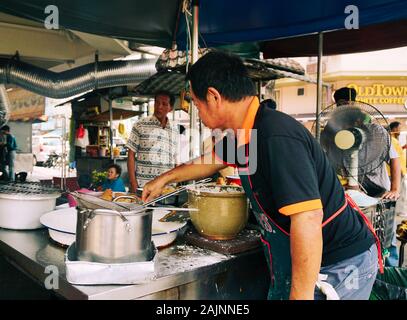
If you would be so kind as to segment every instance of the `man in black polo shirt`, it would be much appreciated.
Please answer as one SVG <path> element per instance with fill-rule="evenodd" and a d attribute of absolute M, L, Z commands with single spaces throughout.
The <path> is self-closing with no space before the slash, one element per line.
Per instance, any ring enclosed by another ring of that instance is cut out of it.
<path fill-rule="evenodd" d="M 221 52 L 211 52 L 201 58 L 191 68 L 188 75 L 191 85 L 191 94 L 203 122 L 208 128 L 233 131 L 214 147 L 214 158 L 219 160 L 209 163 L 207 155 L 171 170 L 147 184 L 143 191 L 143 201 L 149 200 L 159 195 L 167 184 L 206 177 L 211 175 L 228 165 L 237 167 L 245 190 L 261 228 L 263 246 L 269 267 L 271 282 L 268 299 L 320 299 L 325 297 L 322 292 L 329 298 L 354 299 L 368 299 L 377 271 L 378 254 L 374 236 L 361 215 L 348 204 L 336 174 L 318 143 L 304 127 L 291 117 L 259 103 L 254 86 L 240 58 Z M 328 287 L 335 290 L 330 295 Z"/>

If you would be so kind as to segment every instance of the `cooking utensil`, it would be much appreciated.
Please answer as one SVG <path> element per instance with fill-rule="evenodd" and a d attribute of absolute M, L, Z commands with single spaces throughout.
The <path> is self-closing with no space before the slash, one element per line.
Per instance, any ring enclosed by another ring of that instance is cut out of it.
<path fill-rule="evenodd" d="M 146 209 L 166 210 L 168 210 L 176 212 L 182 212 L 199 211 L 199 209 L 193 208 L 186 208 L 168 207 L 160 207 L 152 206 L 150 207 L 146 207 Z"/>
<path fill-rule="evenodd" d="M 183 192 L 179 193 L 181 194 L 174 195 L 157 202 L 156 204 L 165 206 L 168 205 L 177 205 L 178 201 L 179 203 L 180 198 L 183 194 Z M 143 190 L 143 188 L 138 188 L 137 191 L 137 195 L 139 195 L 141 197 Z M 186 196 L 186 192 L 184 190 L 185 194 Z"/>
<path fill-rule="evenodd" d="M 9 229 L 20 230 L 28 230 L 41 228 L 43 227 L 40 221 L 40 217 L 45 213 L 54 210 L 57 198 L 61 195 L 60 191 L 56 188 L 44 186 L 38 183 L 27 182 L 23 183 L 0 183 L 0 227 Z"/>
<path fill-rule="evenodd" d="M 130 232 L 132 231 L 129 220 L 121 213 L 121 212 L 117 211 L 116 212 L 120 217 L 125 224 L 126 229 L 129 233 Z"/>
<path fill-rule="evenodd" d="M 125 217 L 129 224 L 129 228 L 124 228 L 122 218 L 117 212 L 105 209 L 84 209 L 77 207 L 78 218 L 76 229 L 76 243 L 79 260 L 86 261 L 106 263 L 123 263 L 150 260 L 153 252 L 151 244 L 152 217 L 151 210 L 146 209 L 142 212 L 136 211 L 120 212 Z"/>
<path fill-rule="evenodd" d="M 173 210 L 170 211 L 172 212 L 170 212 L 160 219 L 161 222 L 185 222 L 190 219 L 190 215 L 189 212 Z M 198 211 L 197 209 L 193 209 L 193 211 Z"/>
<path fill-rule="evenodd" d="M 68 246 L 75 242 L 77 221 L 77 212 L 75 208 L 63 208 L 46 213 L 41 218 L 41 223 L 48 228 L 48 231 L 51 239 L 61 245 Z M 167 207 L 165 210 L 157 208 L 153 211 L 152 218 L 152 240 L 157 248 L 165 247 L 172 243 L 176 238 L 180 229 L 186 225 L 186 220 L 169 220 L 170 222 L 163 220 L 170 212 Z"/>
<path fill-rule="evenodd" d="M 248 219 L 248 201 L 242 187 L 236 186 L 215 186 L 211 184 L 202 184 L 200 185 L 191 186 L 187 189 L 188 195 L 188 202 L 190 207 L 199 209 L 199 212 L 190 212 L 191 221 L 199 234 L 207 238 L 217 240 L 226 240 L 235 238 L 238 233 L 245 227 Z"/>
<path fill-rule="evenodd" d="M 145 203 L 141 206 L 146 207 L 150 205 L 163 200 L 167 198 L 180 193 L 185 190 L 189 187 L 194 185 L 198 185 L 203 184 L 212 180 L 211 178 L 207 178 L 196 182 L 189 185 L 182 186 L 178 188 L 174 191 L 160 196 L 156 198 L 155 199 Z"/>
<path fill-rule="evenodd" d="M 132 211 L 138 208 L 142 209 L 139 204 L 125 203 L 119 203 L 105 200 L 95 196 L 84 193 L 74 192 L 69 193 L 75 198 L 78 203 L 82 203 L 82 208 L 96 209 L 100 209 L 102 208 L 121 212 L 122 211 Z"/>
<path fill-rule="evenodd" d="M 88 198 L 86 199 L 82 197 L 77 198 L 77 201 L 83 205 L 83 207 L 88 208 L 89 210 L 89 206 L 91 207 L 96 206 L 103 209 L 106 209 L 105 205 L 100 204 L 97 200 L 93 200 L 93 199 L 89 197 L 94 197 L 88 195 Z M 120 217 L 125 224 L 126 230 L 130 232 L 131 231 L 131 227 L 129 221 L 120 211 L 116 210 L 111 210 L 111 212 L 113 212 L 120 216 Z M 91 219 L 91 217 L 90 216 L 84 225 L 85 229 L 89 223 Z M 121 206 L 118 206 L 127 210 L 131 210 L 129 208 Z M 111 202 L 101 199 L 99 199 L 108 203 L 109 204 Z M 110 205 L 107 206 L 111 207 Z"/>

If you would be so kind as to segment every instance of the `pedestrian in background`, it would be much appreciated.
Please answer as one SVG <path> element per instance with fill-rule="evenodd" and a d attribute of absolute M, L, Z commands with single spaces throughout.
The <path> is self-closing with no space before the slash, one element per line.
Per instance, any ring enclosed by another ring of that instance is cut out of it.
<path fill-rule="evenodd" d="M 15 137 L 10 133 L 10 127 L 6 125 L 1 128 L 1 133 L 5 136 L 6 140 L 6 147 L 5 145 L 6 153 L 6 164 L 8 167 L 8 179 L 11 181 L 15 181 L 15 176 L 14 167 L 16 156 L 17 145 Z"/>

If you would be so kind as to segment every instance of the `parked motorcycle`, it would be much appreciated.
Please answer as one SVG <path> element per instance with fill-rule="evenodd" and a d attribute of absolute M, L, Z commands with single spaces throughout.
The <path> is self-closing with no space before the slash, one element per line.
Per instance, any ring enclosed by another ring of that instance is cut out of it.
<path fill-rule="evenodd" d="M 52 152 L 48 157 L 46 161 L 44 162 L 43 166 L 46 167 L 50 168 L 60 166 L 62 165 L 62 159 L 61 155 L 57 154 L 56 152 Z"/>

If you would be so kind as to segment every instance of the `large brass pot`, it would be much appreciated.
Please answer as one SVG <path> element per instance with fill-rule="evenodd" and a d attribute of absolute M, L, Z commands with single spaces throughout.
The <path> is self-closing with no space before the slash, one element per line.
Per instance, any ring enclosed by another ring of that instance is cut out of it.
<path fill-rule="evenodd" d="M 212 184 L 202 184 L 200 185 L 192 186 L 187 189 L 188 193 L 188 203 L 190 208 L 195 208 L 200 211 L 190 211 L 191 221 L 199 234 L 207 238 L 215 240 L 227 240 L 235 238 L 238 233 L 246 226 L 248 218 L 248 201 L 241 186 L 215 186 Z"/>

